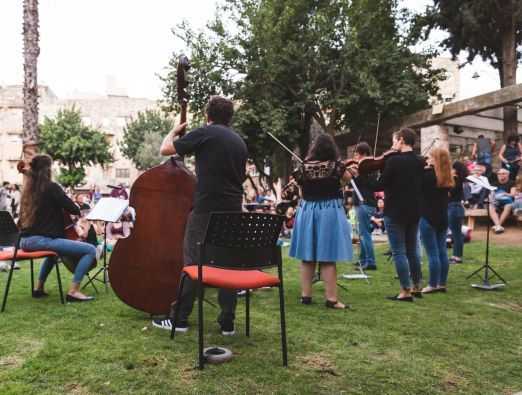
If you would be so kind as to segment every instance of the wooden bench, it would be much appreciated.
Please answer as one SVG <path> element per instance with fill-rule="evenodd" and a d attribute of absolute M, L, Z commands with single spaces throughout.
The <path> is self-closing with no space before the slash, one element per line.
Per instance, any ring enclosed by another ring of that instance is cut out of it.
<path fill-rule="evenodd" d="M 488 210 L 484 208 L 485 209 L 479 209 L 473 208 L 475 209 L 466 209 L 465 212 L 465 217 L 467 217 L 467 225 L 470 229 L 474 229 L 475 222 L 475 218 L 480 217 L 488 217 Z"/>

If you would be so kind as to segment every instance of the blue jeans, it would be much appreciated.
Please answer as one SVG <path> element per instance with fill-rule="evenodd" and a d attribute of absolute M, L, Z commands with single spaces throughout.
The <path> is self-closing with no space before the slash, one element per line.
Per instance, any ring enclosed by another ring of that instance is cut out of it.
<path fill-rule="evenodd" d="M 435 288 L 441 286 L 446 286 L 449 268 L 446 244 L 447 229 L 439 230 L 435 229 L 425 218 L 421 218 L 419 224 L 421 239 L 427 255 L 429 264 L 429 285 Z"/>
<path fill-rule="evenodd" d="M 59 256 L 70 256 L 76 258 L 80 258 L 75 270 L 73 278 L 73 282 L 79 284 L 89 269 L 96 258 L 96 248 L 92 245 L 88 243 L 59 238 L 52 238 L 41 236 L 32 236 L 22 238 L 20 245 L 23 250 L 30 251 L 44 250 L 56 252 Z M 40 269 L 39 280 L 45 282 L 48 275 L 57 261 L 56 257 L 46 257 Z"/>
<path fill-rule="evenodd" d="M 491 174 L 492 166 L 492 154 L 489 152 L 479 152 L 477 156 L 477 163 L 485 166 L 486 170 L 486 174 L 485 174 L 488 178 Z"/>
<path fill-rule="evenodd" d="M 449 202 L 448 209 L 448 224 L 452 234 L 453 246 L 453 256 L 455 257 L 462 258 L 463 254 L 463 247 L 464 239 L 462 233 L 462 225 L 465 214 L 464 206 L 459 202 Z"/>
<path fill-rule="evenodd" d="M 420 261 L 418 243 L 418 223 L 408 224 L 396 223 L 389 217 L 385 216 L 384 220 L 388 235 L 389 242 L 400 283 L 402 289 L 410 289 L 412 286 L 412 281 L 415 286 L 420 286 L 422 275 L 420 265 Z"/>
<path fill-rule="evenodd" d="M 363 267 L 368 266 L 376 266 L 373 243 L 371 235 L 371 217 L 375 212 L 377 208 L 363 204 L 355 207 L 357 217 L 360 242 L 360 255 L 359 259 L 360 263 Z"/>

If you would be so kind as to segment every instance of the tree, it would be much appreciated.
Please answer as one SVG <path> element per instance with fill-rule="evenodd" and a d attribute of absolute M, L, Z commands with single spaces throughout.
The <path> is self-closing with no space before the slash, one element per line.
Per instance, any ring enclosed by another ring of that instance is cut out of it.
<path fill-rule="evenodd" d="M 144 136 L 143 143 L 139 148 L 136 154 L 135 159 L 137 167 L 139 163 L 139 169 L 148 169 L 160 164 L 165 158 L 160 155 L 159 150 L 164 137 L 161 133 L 157 132 L 146 132 Z"/>
<path fill-rule="evenodd" d="M 46 117 L 41 127 L 41 149 L 60 163 L 61 169 L 58 179 L 62 185 L 74 187 L 83 183 L 86 174 L 84 167 L 98 164 L 103 166 L 111 162 L 113 158 L 109 149 L 110 145 L 105 134 L 100 131 L 83 124 L 81 118 L 81 112 L 73 107 L 70 109 L 65 109 L 59 110 L 54 120 Z"/>
<path fill-rule="evenodd" d="M 398 9 L 396 0 L 341 0 L 333 2 L 321 2 L 305 0 L 227 0 L 215 20 L 211 21 L 204 33 L 195 33 L 184 24 L 173 30 L 177 37 L 182 39 L 193 63 L 193 80 L 204 81 L 208 91 L 192 90 L 191 113 L 201 113 L 210 92 L 229 95 L 240 104 L 234 122 L 234 127 L 245 136 L 250 152 L 259 167 L 266 156 L 273 156 L 275 144 L 265 132 L 270 131 L 291 147 L 300 147 L 301 153 L 306 150 L 311 125 L 314 121 L 324 132 L 332 134 L 349 131 L 357 136 L 370 129 L 374 130 L 379 111 L 385 117 L 396 117 L 424 108 L 431 96 L 437 94 L 437 81 L 442 78 L 440 70 L 431 70 L 430 60 L 434 53 L 413 53 L 410 49 L 412 37 L 407 29 L 410 16 Z M 174 58 L 169 65 L 164 93 L 166 101 L 172 103 L 175 84 L 173 70 Z M 226 26 L 235 26 L 233 31 L 227 30 Z"/>
<path fill-rule="evenodd" d="M 23 96 L 24 100 L 23 115 L 23 125 L 22 140 L 24 161 L 28 161 L 38 152 L 38 93 L 37 70 L 37 62 L 40 51 L 39 46 L 39 23 L 38 0 L 24 0 L 23 5 L 23 26 L 24 48 L 24 77 Z"/>
<path fill-rule="evenodd" d="M 454 59 L 463 51 L 467 51 L 467 63 L 471 62 L 478 56 L 487 61 L 499 72 L 501 87 L 515 85 L 517 65 L 522 56 L 522 6 L 521 0 L 434 0 L 434 5 L 427 8 L 425 14 L 418 18 L 417 27 L 423 34 L 426 39 L 434 28 L 439 28 L 448 32 L 449 36 L 441 42 L 442 46 L 450 51 Z M 517 133 L 517 110 L 515 106 L 506 106 L 504 110 L 504 140 L 510 135 Z"/>
<path fill-rule="evenodd" d="M 139 170 L 145 170 L 160 163 L 159 149 L 162 139 L 173 127 L 173 121 L 159 111 L 149 110 L 142 112 L 138 112 L 136 118 L 129 121 L 124 129 L 123 138 L 120 144 L 120 148 L 124 156 L 131 160 Z M 151 148 L 150 144 L 154 144 Z"/>

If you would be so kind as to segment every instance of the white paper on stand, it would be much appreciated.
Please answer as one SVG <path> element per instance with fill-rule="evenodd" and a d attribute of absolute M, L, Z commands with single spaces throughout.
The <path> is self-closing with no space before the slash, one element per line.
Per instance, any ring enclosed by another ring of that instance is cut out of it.
<path fill-rule="evenodd" d="M 107 198 L 101 198 L 99 201 L 86 217 L 89 220 L 98 220 L 108 222 L 118 222 L 121 216 L 128 206 L 130 201 L 117 198 L 109 197 Z"/>
<path fill-rule="evenodd" d="M 472 175 L 468 175 L 466 179 L 481 187 L 486 189 L 490 191 L 494 191 L 498 188 L 493 186 L 492 186 L 487 179 L 484 180 Z"/>

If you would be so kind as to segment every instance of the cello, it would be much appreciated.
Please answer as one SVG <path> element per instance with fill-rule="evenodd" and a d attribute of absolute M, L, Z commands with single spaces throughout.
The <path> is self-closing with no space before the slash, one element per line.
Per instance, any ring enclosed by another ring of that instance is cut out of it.
<path fill-rule="evenodd" d="M 192 208 L 196 182 L 195 176 L 187 169 L 179 158 L 173 157 L 163 163 L 146 171 L 137 178 L 130 191 L 129 205 L 135 209 L 136 213 L 134 228 L 129 237 L 117 241 L 109 261 L 109 277 L 112 289 L 123 302 L 134 308 L 150 314 L 166 314 L 170 311 L 171 303 L 175 301 L 183 263 L 183 239 L 188 216 Z M 187 89 L 187 75 L 190 65 L 187 57 L 183 55 L 179 58 L 177 69 L 177 89 L 178 99 L 181 109 L 180 123 L 186 123 L 188 98 Z"/>

